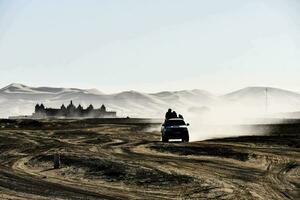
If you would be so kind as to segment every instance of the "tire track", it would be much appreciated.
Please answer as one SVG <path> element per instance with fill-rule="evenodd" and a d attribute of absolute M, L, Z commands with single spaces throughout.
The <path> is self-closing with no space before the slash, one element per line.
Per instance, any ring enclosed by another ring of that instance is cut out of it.
<path fill-rule="evenodd" d="M 251 142 L 251 137 L 246 140 L 235 141 L 225 140 L 188 143 L 176 143 L 164 144 L 160 142 L 159 132 L 154 131 L 150 132 L 140 125 L 116 125 L 102 124 L 101 126 L 77 129 L 72 128 L 55 130 L 0 130 L 2 141 L 0 141 L 0 188 L 7 197 L 18 198 L 16 194 L 25 194 L 29 197 L 53 198 L 68 199 L 204 199 L 299 199 L 300 157 L 299 149 L 286 146 L 278 146 L 274 147 L 272 142 L 262 145 L 257 145 L 257 138 Z M 62 154 L 62 168 L 57 170 L 48 170 L 51 165 L 51 155 L 58 151 Z"/>

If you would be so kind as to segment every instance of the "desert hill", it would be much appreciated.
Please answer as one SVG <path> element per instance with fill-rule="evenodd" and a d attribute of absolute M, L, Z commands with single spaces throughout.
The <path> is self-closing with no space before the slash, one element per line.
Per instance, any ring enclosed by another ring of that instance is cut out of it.
<path fill-rule="evenodd" d="M 0 89 L 0 117 L 5 118 L 14 115 L 28 115 L 32 114 L 35 103 L 43 103 L 48 107 L 57 107 L 63 104 L 68 104 L 71 99 L 76 104 L 87 106 L 92 103 L 95 107 L 100 107 L 103 103 L 111 110 L 116 110 L 119 116 L 146 117 L 160 117 L 164 114 L 165 110 L 171 107 L 180 111 L 186 114 L 212 110 L 218 110 L 224 108 L 228 110 L 235 109 L 242 110 L 246 112 L 249 110 L 257 112 L 264 112 L 266 104 L 266 87 L 249 87 L 220 96 L 215 95 L 204 90 L 195 89 L 193 90 L 169 91 L 165 91 L 154 93 L 146 93 L 135 91 L 125 91 L 113 94 L 105 94 L 96 89 L 59 88 L 49 87 L 32 87 L 21 84 L 14 83 Z M 300 94 L 282 89 L 274 88 L 268 88 L 268 93 L 267 97 L 268 105 L 269 112 L 295 112 L 300 110 Z"/>
<path fill-rule="evenodd" d="M 256 112 L 260 110 L 265 110 L 267 105 L 267 110 L 272 113 L 279 112 L 290 112 L 295 111 L 300 109 L 300 94 L 290 91 L 277 88 L 267 87 L 249 87 L 227 94 L 221 97 L 225 105 L 231 107 L 247 107 L 250 111 L 250 109 Z"/>

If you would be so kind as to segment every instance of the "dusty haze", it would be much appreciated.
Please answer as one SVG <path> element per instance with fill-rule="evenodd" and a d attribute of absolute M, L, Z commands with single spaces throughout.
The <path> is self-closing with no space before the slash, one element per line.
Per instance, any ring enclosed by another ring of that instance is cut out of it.
<path fill-rule="evenodd" d="M 85 107 L 92 103 L 97 109 L 104 103 L 109 110 L 117 111 L 118 117 L 163 118 L 168 108 L 172 108 L 184 116 L 186 121 L 190 123 L 191 139 L 195 140 L 236 135 L 237 134 L 249 133 L 249 130 L 243 131 L 235 125 L 264 123 L 263 118 L 286 118 L 292 116 L 297 119 L 298 115 L 296 111 L 300 111 L 300 94 L 282 89 L 261 87 L 249 87 L 224 95 L 219 96 L 207 91 L 195 89 L 194 90 L 166 91 L 154 93 L 144 93 L 136 91 L 128 91 L 112 94 L 105 94 L 96 89 L 88 90 L 73 88 L 33 87 L 20 84 L 12 84 L 5 87 L 0 90 L 0 116 L 4 118 L 17 115 L 31 115 L 34 110 L 35 103 L 43 103 L 47 107 L 58 107 L 62 104 L 67 105 L 72 99 L 76 106 L 80 104 Z"/>

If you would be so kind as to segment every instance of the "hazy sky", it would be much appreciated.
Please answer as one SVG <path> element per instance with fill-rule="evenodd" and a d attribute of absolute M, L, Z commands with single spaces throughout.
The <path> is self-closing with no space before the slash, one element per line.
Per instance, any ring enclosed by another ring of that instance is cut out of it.
<path fill-rule="evenodd" d="M 216 93 L 221 93 L 251 85 L 271 86 L 294 90 L 300 92 L 300 0 L 160 0 L 30 0 L 0 0 L 0 87 L 13 82 L 22 83 L 34 86 L 57 86 L 91 88 L 96 88 L 107 93 L 123 90 L 157 91 L 162 90 L 192 89 L 196 88 L 209 90 Z"/>

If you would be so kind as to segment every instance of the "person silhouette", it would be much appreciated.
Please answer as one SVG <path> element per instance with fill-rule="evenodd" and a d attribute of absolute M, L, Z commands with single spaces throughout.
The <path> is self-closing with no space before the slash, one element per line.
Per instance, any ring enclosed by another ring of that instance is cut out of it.
<path fill-rule="evenodd" d="M 169 108 L 165 115 L 165 119 L 167 120 L 171 118 L 172 116 L 172 109 Z"/>
<path fill-rule="evenodd" d="M 180 114 L 179 113 L 178 118 L 183 119 L 184 119 L 182 115 Z"/>
<path fill-rule="evenodd" d="M 172 118 L 177 118 L 177 114 L 176 111 L 173 111 L 171 117 Z"/>

